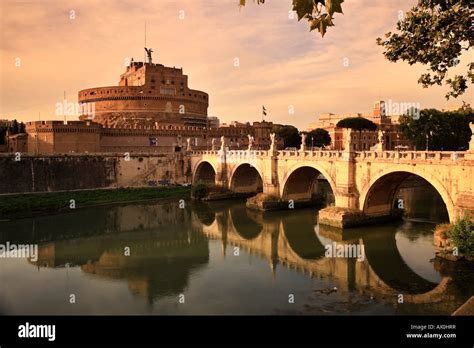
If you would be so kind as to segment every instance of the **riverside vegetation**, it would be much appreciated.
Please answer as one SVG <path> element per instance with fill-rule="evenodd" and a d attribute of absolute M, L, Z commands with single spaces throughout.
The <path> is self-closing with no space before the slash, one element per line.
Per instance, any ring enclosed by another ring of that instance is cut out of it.
<path fill-rule="evenodd" d="M 189 198 L 191 190 L 190 187 L 153 187 L 149 188 L 129 188 L 107 189 L 79 191 L 59 192 L 11 195 L 0 196 L 0 220 L 7 220 L 15 218 L 24 218 L 38 215 L 59 213 L 78 208 L 119 203 L 162 199 L 167 198 Z"/>

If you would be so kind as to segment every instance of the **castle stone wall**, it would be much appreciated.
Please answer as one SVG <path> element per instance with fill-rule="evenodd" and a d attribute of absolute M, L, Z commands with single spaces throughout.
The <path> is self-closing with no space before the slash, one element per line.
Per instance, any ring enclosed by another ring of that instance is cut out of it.
<path fill-rule="evenodd" d="M 165 181 L 171 183 L 186 183 L 190 174 L 187 162 L 182 154 L 178 153 L 167 154 L 153 153 L 123 155 L 125 154 L 113 154 L 49 155 L 22 155 L 19 161 L 15 161 L 15 154 L 0 155 L 0 194 L 38 192 L 48 192 L 87 189 L 123 187 L 139 187 L 160 186 Z"/>

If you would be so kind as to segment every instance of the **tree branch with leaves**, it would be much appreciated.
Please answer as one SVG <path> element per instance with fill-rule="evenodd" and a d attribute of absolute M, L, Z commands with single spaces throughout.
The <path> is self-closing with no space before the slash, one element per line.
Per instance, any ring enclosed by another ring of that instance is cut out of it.
<path fill-rule="evenodd" d="M 418 63 L 429 65 L 429 72 L 421 75 L 418 81 L 425 88 L 434 85 L 442 85 L 443 81 L 449 88 L 446 98 L 457 97 L 465 92 L 468 87 L 468 83 L 474 83 L 474 62 L 467 63 L 467 71 L 465 75 L 459 75 L 449 76 L 448 70 L 459 64 L 462 53 L 471 49 L 473 42 L 469 4 L 469 0 L 418 0 L 418 5 L 412 8 L 397 24 L 398 33 L 389 32 L 385 34 L 385 40 L 377 37 L 377 44 L 385 48 L 384 57 L 393 63 L 399 60 L 407 61 L 411 65 Z"/>
<path fill-rule="evenodd" d="M 310 24 L 310 31 L 317 30 L 319 31 L 322 37 L 324 37 L 328 27 L 334 26 L 333 20 L 335 13 L 343 13 L 342 8 L 342 4 L 344 0 L 293 0 L 293 11 L 295 11 L 298 17 L 298 22 L 305 18 Z M 240 5 L 241 7 L 246 5 L 246 0 L 240 0 Z M 261 4 L 265 3 L 265 0 L 254 0 L 257 4 Z"/>

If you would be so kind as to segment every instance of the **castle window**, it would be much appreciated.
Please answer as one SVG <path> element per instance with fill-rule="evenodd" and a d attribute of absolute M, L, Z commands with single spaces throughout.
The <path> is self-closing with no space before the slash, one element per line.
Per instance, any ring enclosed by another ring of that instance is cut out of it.
<path fill-rule="evenodd" d="M 161 80 L 161 83 L 164 84 L 165 84 L 165 80 Z"/>

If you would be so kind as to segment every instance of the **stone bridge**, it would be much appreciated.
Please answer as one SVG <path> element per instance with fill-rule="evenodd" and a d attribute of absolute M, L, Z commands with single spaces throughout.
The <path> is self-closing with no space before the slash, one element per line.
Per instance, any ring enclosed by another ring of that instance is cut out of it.
<path fill-rule="evenodd" d="M 444 202 L 451 223 L 466 210 L 474 216 L 474 147 L 471 143 L 470 150 L 465 152 L 397 151 L 339 151 L 325 150 L 309 151 L 303 148 L 295 151 L 259 150 L 233 150 L 189 151 L 193 179 L 193 183 L 201 181 L 214 185 L 227 191 L 242 193 L 264 193 L 253 199 L 254 205 L 263 210 L 267 210 L 276 204 L 301 203 L 312 199 L 319 179 L 326 179 L 335 197 L 335 207 L 324 209 L 320 215 L 320 222 L 340 227 L 364 223 L 368 220 L 390 218 L 396 213 L 396 195 L 402 183 L 407 179 L 414 176 L 426 180 L 437 191 Z"/>

